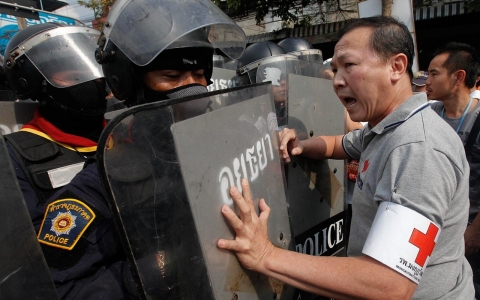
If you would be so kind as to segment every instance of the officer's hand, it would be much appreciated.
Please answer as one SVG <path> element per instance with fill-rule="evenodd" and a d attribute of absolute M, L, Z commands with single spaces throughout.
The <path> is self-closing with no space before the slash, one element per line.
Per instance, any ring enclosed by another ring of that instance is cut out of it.
<path fill-rule="evenodd" d="M 230 191 L 231 196 L 240 212 L 239 218 L 232 209 L 225 204 L 222 208 L 222 213 L 227 220 L 234 229 L 236 233 L 236 240 L 228 240 L 220 239 L 217 244 L 219 248 L 234 251 L 237 257 L 244 267 L 251 270 L 261 271 L 264 267 L 265 258 L 274 251 L 274 245 L 269 241 L 267 225 L 270 209 L 262 198 L 260 201 L 259 206 L 261 213 L 257 216 L 254 206 L 249 185 L 247 180 L 243 178 L 242 183 L 243 197 L 235 186 Z"/>
<path fill-rule="evenodd" d="M 465 256 L 469 256 L 470 255 L 475 254 L 479 251 L 480 247 L 480 228 L 479 228 L 473 224 L 476 224 L 474 223 L 467 227 L 464 235 L 465 243 Z"/>
<path fill-rule="evenodd" d="M 280 147 L 281 155 L 285 162 L 288 163 L 291 161 L 289 154 L 293 156 L 300 155 L 303 151 L 303 147 L 298 137 L 296 130 L 292 129 L 284 128 L 280 133 L 279 137 L 280 139 Z"/>

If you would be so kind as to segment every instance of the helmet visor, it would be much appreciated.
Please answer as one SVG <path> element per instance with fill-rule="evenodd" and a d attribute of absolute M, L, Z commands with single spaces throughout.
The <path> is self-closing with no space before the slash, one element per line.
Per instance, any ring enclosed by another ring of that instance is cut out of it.
<path fill-rule="evenodd" d="M 210 0 L 117 0 L 109 13 L 103 32 L 134 64 L 141 66 L 147 65 L 161 52 L 180 37 L 200 28 L 205 28 L 209 40 L 215 48 L 219 48 L 227 55 L 232 58 L 238 58 L 242 54 L 246 44 L 246 36 L 242 29 L 236 24 Z"/>
<path fill-rule="evenodd" d="M 95 60 L 95 54 L 96 44 L 99 37 L 99 31 L 90 28 L 80 27 L 60 27 L 43 33 L 32 38 L 19 45 L 20 51 L 24 53 L 50 84 L 59 88 L 65 88 L 96 79 L 104 77 L 101 67 Z"/>
<path fill-rule="evenodd" d="M 304 50 L 289 52 L 289 54 L 294 55 L 299 59 L 301 66 L 301 74 L 304 76 L 320 78 L 324 77 L 323 72 L 330 67 L 323 65 L 323 59 L 322 52 L 317 49 L 310 49 L 308 50 Z"/>

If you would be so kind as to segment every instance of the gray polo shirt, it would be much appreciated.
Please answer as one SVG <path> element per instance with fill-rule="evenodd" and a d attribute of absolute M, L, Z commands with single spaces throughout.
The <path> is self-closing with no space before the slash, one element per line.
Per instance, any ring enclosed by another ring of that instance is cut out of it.
<path fill-rule="evenodd" d="M 480 134 L 478 134 L 475 140 L 475 142 L 471 150 L 471 160 L 469 161 L 470 171 L 470 184 L 469 188 L 470 208 L 470 215 L 480 211 Z M 475 106 L 471 111 L 467 113 L 458 133 L 464 145 L 465 145 L 470 134 L 470 132 L 480 111 L 480 102 Z M 455 130 L 458 126 L 461 118 L 449 118 L 444 115 L 444 120 Z M 443 102 L 439 101 L 431 104 L 432 109 L 440 115 L 444 107 Z"/>
<path fill-rule="evenodd" d="M 359 159 L 359 171 L 352 201 L 353 214 L 350 234 L 348 256 L 360 256 L 379 205 L 382 201 L 391 201 L 409 208 L 421 214 L 440 226 L 442 230 L 426 269 L 412 299 L 474 299 L 474 292 L 471 269 L 464 255 L 464 244 L 463 235 L 467 224 L 469 203 L 468 198 L 468 179 L 469 169 L 461 141 L 455 131 L 430 108 L 424 93 L 419 93 L 409 98 L 394 111 L 373 128 L 368 125 L 361 129 L 346 134 L 343 139 L 343 145 L 346 152 L 353 158 Z"/>

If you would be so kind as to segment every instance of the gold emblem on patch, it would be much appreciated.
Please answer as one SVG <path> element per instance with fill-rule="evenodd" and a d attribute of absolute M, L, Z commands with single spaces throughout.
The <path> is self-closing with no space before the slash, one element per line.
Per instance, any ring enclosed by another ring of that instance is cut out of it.
<path fill-rule="evenodd" d="M 51 231 L 52 231 L 58 236 L 62 234 L 69 234 L 71 230 L 75 227 L 76 227 L 75 221 L 77 217 L 73 215 L 72 215 L 70 211 L 64 212 L 66 213 L 59 212 L 57 216 L 52 220 L 52 224 Z"/>

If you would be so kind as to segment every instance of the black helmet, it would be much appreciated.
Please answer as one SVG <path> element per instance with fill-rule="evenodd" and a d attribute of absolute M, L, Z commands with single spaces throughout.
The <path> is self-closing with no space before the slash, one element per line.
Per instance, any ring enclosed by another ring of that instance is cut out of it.
<path fill-rule="evenodd" d="M 245 49 L 244 53 L 238 60 L 237 71 L 239 83 L 242 85 L 246 85 L 248 84 L 255 83 L 255 78 L 256 70 L 261 61 L 266 58 L 277 55 L 286 54 L 284 50 L 276 44 L 270 41 L 262 41 L 250 45 Z"/>
<path fill-rule="evenodd" d="M 209 84 L 213 68 L 213 58 L 214 48 L 219 48 L 227 55 L 233 58 L 238 58 L 244 49 L 246 37 L 242 29 L 209 0 L 187 1 L 161 0 L 117 0 L 108 15 L 98 45 L 95 55 L 97 60 L 102 66 L 107 82 L 116 98 L 122 100 L 129 106 L 146 102 L 144 95 L 143 73 L 150 71 L 166 69 L 183 70 L 204 69 L 205 78 Z"/>
<path fill-rule="evenodd" d="M 45 23 L 27 27 L 16 34 L 9 42 L 6 48 L 4 66 L 7 79 L 10 86 L 20 100 L 33 99 L 45 104 L 54 102 L 67 109 L 77 110 L 81 113 L 98 115 L 102 114 L 105 97 L 105 90 L 104 81 L 96 82 L 103 77 L 102 70 L 95 60 L 94 51 L 100 32 L 96 29 L 79 26 L 66 26 L 55 23 Z"/>
<path fill-rule="evenodd" d="M 24 55 L 17 49 L 19 45 L 25 41 L 36 35 L 54 28 L 61 27 L 62 25 L 55 23 L 46 23 L 28 27 L 20 31 L 10 39 L 5 50 L 5 58 L 3 63 L 6 77 L 10 87 L 15 93 L 20 100 L 30 99 L 36 99 L 39 92 L 40 92 L 44 78 L 37 68 L 32 63 L 29 58 Z M 13 51 L 15 48 L 18 51 Z"/>
<path fill-rule="evenodd" d="M 284 39 L 277 43 L 283 50 L 287 53 L 295 51 L 312 49 L 312 45 L 307 41 L 301 38 L 297 37 L 290 37 L 285 39 Z"/>
<path fill-rule="evenodd" d="M 282 54 L 287 54 L 284 50 L 276 44 L 270 41 L 261 41 L 263 42 L 258 42 L 250 45 L 246 48 L 242 56 L 238 60 L 238 68 L 241 68 L 254 62 L 272 56 Z"/>

